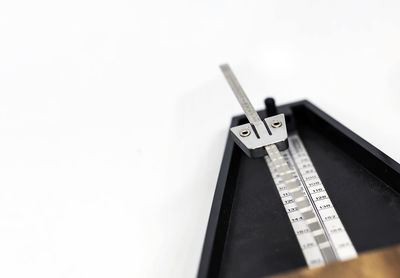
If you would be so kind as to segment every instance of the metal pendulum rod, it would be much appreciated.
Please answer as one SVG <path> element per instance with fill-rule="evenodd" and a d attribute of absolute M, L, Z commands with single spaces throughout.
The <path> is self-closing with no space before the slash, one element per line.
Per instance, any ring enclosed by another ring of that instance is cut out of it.
<path fill-rule="evenodd" d="M 296 178 L 275 144 L 270 144 L 265 146 L 265 149 L 269 157 L 272 161 L 272 164 L 269 168 L 271 172 L 277 171 L 302 216 L 313 236 L 320 250 L 326 264 L 327 263 L 338 260 L 338 259 L 320 223 L 318 218 L 315 214 L 311 204 L 305 195 L 299 179 Z M 230 65 L 225 64 L 220 66 L 221 69 L 227 81 L 232 89 L 244 112 L 248 120 L 255 128 L 260 135 L 265 134 L 267 131 L 265 126 L 249 100 L 229 66 Z"/>
<path fill-rule="evenodd" d="M 299 179 L 295 177 L 285 160 L 275 145 L 266 146 L 266 148 L 268 155 L 272 162 L 274 169 L 270 169 L 270 171 L 276 170 L 290 194 L 298 210 L 301 214 L 314 238 L 319 248 L 326 264 L 338 260 L 332 246 L 329 241 L 322 226 L 311 205 L 308 199 L 305 195 Z"/>
<path fill-rule="evenodd" d="M 247 118 L 251 124 L 254 124 L 258 122 L 261 122 L 261 120 L 247 96 L 242 88 L 233 72 L 228 64 L 224 64 L 219 66 L 224 75 L 227 81 L 235 95 L 245 114 Z"/>

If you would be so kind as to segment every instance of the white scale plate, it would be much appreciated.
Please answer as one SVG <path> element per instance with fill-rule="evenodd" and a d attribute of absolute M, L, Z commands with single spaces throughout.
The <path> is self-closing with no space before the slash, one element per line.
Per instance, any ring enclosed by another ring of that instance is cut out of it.
<path fill-rule="evenodd" d="M 357 257 L 357 253 L 336 211 L 327 193 L 299 136 L 295 134 L 288 137 L 289 143 L 289 149 L 285 151 L 280 152 L 295 177 L 300 180 L 303 192 L 309 201 L 332 247 L 337 259 L 340 261 L 351 259 Z M 289 218 L 308 266 L 311 268 L 322 266 L 326 264 L 319 247 L 306 222 L 303 218 L 285 185 L 282 181 L 279 175 L 279 171 L 275 168 L 270 158 L 267 155 L 265 158 L 270 169 L 277 188 Z"/>

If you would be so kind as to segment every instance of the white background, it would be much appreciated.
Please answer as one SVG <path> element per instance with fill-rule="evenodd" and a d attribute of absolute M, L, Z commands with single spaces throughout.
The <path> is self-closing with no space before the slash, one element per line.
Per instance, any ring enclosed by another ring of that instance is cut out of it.
<path fill-rule="evenodd" d="M 4 1 L 0 1 L 0 277 L 192 277 L 196 274 L 213 195 L 231 116 L 242 112 L 218 68 L 219 63 L 229 62 L 255 106 L 261 110 L 265 96 L 274 96 L 279 104 L 306 98 L 400 162 L 399 134 L 400 48 L 400 5 L 398 1 L 164 1 L 97 1 L 83 0 L 61 1 Z"/>

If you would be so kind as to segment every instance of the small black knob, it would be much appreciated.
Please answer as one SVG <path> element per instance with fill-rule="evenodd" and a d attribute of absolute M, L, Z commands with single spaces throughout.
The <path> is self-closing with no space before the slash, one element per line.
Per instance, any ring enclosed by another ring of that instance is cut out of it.
<path fill-rule="evenodd" d="M 277 111 L 274 99 L 272 98 L 267 98 L 265 99 L 266 113 L 267 117 L 269 117 L 277 115 Z"/>

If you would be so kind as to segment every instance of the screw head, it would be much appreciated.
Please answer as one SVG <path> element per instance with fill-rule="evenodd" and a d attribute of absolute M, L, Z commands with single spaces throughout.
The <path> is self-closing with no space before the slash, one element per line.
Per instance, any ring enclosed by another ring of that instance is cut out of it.
<path fill-rule="evenodd" d="M 248 129 L 245 129 L 241 130 L 239 134 L 240 134 L 241 137 L 246 137 L 250 135 L 251 133 L 252 132 Z"/>
<path fill-rule="evenodd" d="M 271 125 L 273 128 L 278 128 L 282 126 L 282 122 L 278 121 L 273 121 Z"/>

